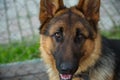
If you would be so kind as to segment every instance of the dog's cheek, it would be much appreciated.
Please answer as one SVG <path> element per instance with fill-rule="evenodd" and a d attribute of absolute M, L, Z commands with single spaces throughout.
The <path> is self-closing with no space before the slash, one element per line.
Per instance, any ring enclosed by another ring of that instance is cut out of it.
<path fill-rule="evenodd" d="M 53 52 L 55 47 L 54 44 L 54 43 L 51 37 L 43 35 L 41 35 L 40 38 L 40 46 L 41 56 L 46 64 L 50 65 L 54 70 L 56 66 L 55 65 L 54 56 L 53 58 L 53 53 L 51 52 Z"/>
<path fill-rule="evenodd" d="M 83 45 L 82 49 L 80 50 L 82 51 L 84 56 L 81 58 L 81 61 L 83 61 L 91 55 L 94 50 L 94 47 L 95 45 L 93 40 L 87 39 Z"/>
<path fill-rule="evenodd" d="M 48 37 L 47 45 L 51 54 L 53 55 L 56 47 L 56 44 L 52 37 Z"/>
<path fill-rule="evenodd" d="M 40 38 L 40 44 L 42 45 L 40 45 L 44 50 L 46 53 L 46 54 L 51 55 L 52 55 L 55 49 L 55 45 L 56 46 L 54 41 L 51 37 L 42 35 Z"/>

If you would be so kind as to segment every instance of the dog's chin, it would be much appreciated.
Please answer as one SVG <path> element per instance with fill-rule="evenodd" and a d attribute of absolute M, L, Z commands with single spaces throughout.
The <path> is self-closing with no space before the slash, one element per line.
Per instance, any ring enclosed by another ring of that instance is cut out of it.
<path fill-rule="evenodd" d="M 73 75 L 71 74 L 60 74 L 60 80 L 72 80 Z"/>

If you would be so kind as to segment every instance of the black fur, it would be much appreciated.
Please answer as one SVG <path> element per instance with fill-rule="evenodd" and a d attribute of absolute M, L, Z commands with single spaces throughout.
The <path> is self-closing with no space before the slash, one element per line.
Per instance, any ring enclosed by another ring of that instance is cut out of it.
<path fill-rule="evenodd" d="M 115 61 L 115 64 L 114 67 L 115 67 L 114 72 L 115 75 L 114 75 L 114 80 L 120 80 L 120 40 L 116 40 L 116 39 L 107 39 L 108 38 L 102 37 L 102 43 L 103 43 L 103 47 L 102 50 L 103 50 L 103 54 L 105 56 L 106 53 L 109 55 L 112 55 L 113 56 L 114 55 L 114 58 L 110 58 Z M 109 49 L 110 52 L 105 52 L 108 51 L 108 49 Z M 108 48 L 107 50 L 105 49 Z M 112 51 L 112 54 L 111 54 Z M 107 47 L 105 48 L 105 47 Z M 112 54 L 114 54 L 112 55 Z M 104 49 L 103 48 L 104 48 Z"/>

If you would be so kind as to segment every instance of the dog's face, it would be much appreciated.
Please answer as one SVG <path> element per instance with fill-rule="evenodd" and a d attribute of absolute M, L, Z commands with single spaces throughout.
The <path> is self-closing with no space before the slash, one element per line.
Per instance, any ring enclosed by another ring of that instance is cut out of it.
<path fill-rule="evenodd" d="M 55 3 L 53 4 L 51 1 L 49 3 L 45 3 L 49 6 L 47 8 L 49 9 L 47 12 L 42 8 L 47 6 L 43 6 L 44 0 L 43 0 L 41 5 L 42 5 L 40 17 L 42 24 L 40 31 L 42 39 L 41 44 L 42 42 L 41 46 L 44 48 L 44 52 L 54 58 L 54 63 L 60 75 L 61 80 L 71 80 L 74 74 L 84 61 L 84 60 L 88 58 L 94 50 L 95 45 L 94 41 L 97 35 L 97 23 L 99 16 L 98 12 L 94 13 L 90 11 L 89 13 L 85 11 L 88 10 L 86 8 L 91 4 L 93 4 L 88 0 L 83 0 L 80 1 L 78 6 L 68 9 L 64 7 L 63 6 L 62 2 L 58 0 L 58 2 L 52 1 Z M 95 8 L 96 4 L 99 4 L 99 0 L 95 0 L 97 1 L 92 0 L 92 2 L 94 1 L 94 6 Z M 82 3 L 87 5 L 83 7 L 83 9 L 82 10 L 81 6 L 84 6 L 80 4 Z M 99 11 L 99 8 L 96 8 L 92 11 Z M 79 10 L 80 8 L 81 10 L 81 11 Z M 56 3 L 56 5 L 53 5 L 55 4 Z M 89 14 L 90 16 L 87 15 Z M 50 4 L 51 2 L 52 4 Z M 43 10 L 43 14 L 42 12 Z M 85 7 L 85 10 L 84 9 Z"/>

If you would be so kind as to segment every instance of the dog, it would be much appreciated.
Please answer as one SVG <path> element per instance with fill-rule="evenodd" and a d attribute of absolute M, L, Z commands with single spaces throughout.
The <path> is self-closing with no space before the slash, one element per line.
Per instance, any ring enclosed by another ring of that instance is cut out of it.
<path fill-rule="evenodd" d="M 69 8 L 65 7 L 63 0 L 41 0 L 40 5 L 40 11 L 39 18 L 41 23 L 40 30 L 40 47 L 41 55 L 45 63 L 48 70 L 49 80 L 120 80 L 120 40 L 108 39 L 102 36 L 99 31 L 98 24 L 100 16 L 100 0 L 80 0 L 77 5 Z"/>

